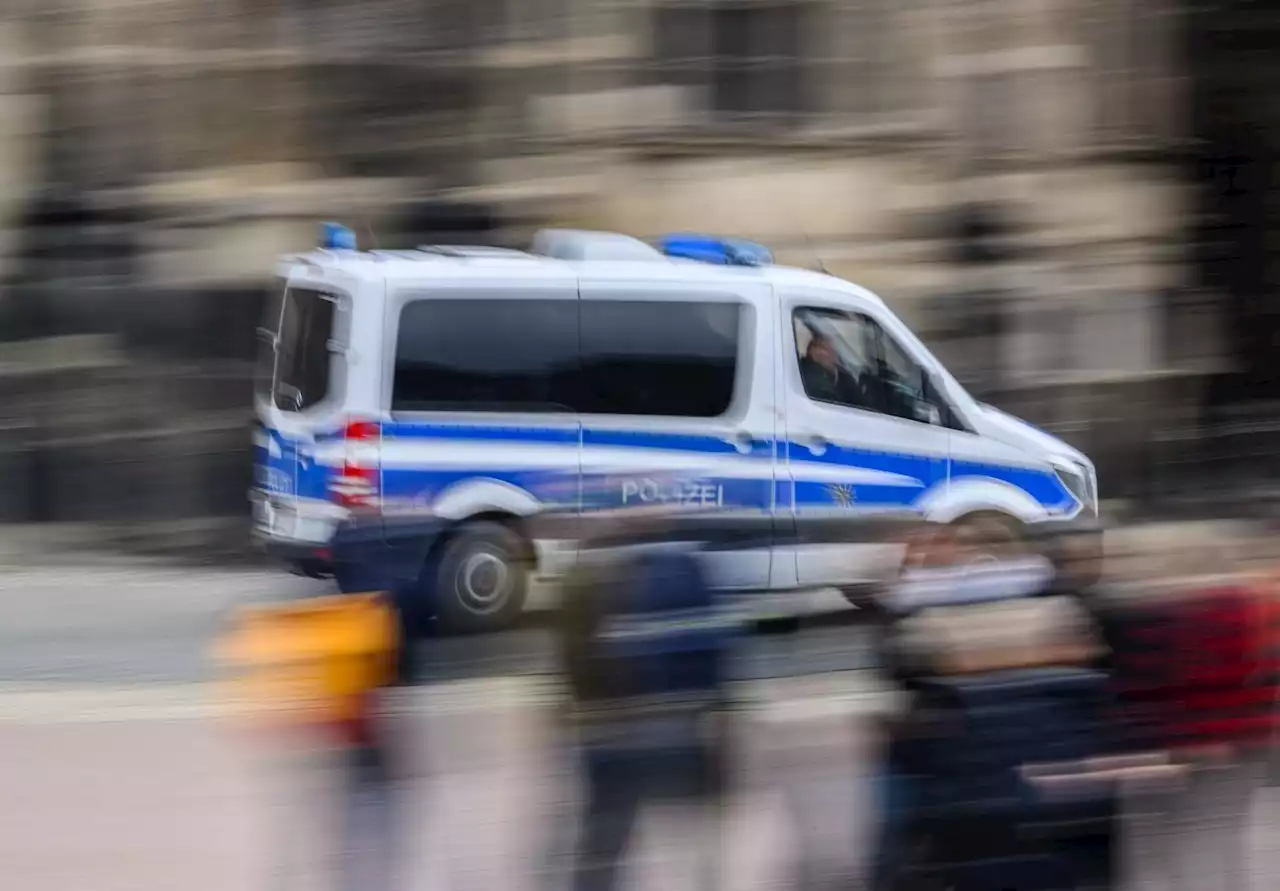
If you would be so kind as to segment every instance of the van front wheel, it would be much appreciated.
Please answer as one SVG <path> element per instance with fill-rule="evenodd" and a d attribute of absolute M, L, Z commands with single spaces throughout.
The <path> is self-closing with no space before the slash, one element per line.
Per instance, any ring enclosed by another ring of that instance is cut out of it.
<path fill-rule="evenodd" d="M 502 629 L 514 623 L 522 613 L 527 593 L 529 567 L 525 558 L 527 550 L 524 542 L 516 532 L 501 523 L 483 521 L 464 525 L 446 544 L 440 555 L 436 578 L 437 620 L 442 630 L 453 633 L 475 633 Z"/>

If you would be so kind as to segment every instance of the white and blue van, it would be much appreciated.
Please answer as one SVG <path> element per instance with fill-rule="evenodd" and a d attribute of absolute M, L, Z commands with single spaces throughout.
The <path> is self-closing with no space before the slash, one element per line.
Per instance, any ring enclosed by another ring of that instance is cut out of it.
<path fill-rule="evenodd" d="M 277 301 L 268 312 L 257 392 L 255 533 L 268 549 L 309 572 L 324 572 L 327 543 L 339 522 L 355 513 L 428 514 L 451 521 L 454 531 L 440 546 L 441 608 L 458 627 L 497 628 L 520 614 L 530 579 L 520 568 L 533 560 L 538 576 L 558 575 L 575 553 L 557 542 L 529 540 L 523 521 L 544 506 L 536 481 L 554 475 L 617 474 L 617 504 L 746 505 L 775 517 L 778 529 L 809 516 L 907 510 L 943 524 L 994 516 L 1013 527 L 1097 516 L 1095 467 L 1083 454 L 1054 437 L 972 398 L 875 294 L 831 275 L 774 265 L 764 249 L 727 239 L 672 237 L 655 246 L 623 235 L 555 230 L 540 233 L 530 251 L 430 246 L 408 251 L 356 250 L 348 231 L 330 227 L 325 248 L 283 259 Z M 856 585 L 867 573 L 845 548 L 808 547 L 780 538 L 779 543 L 737 558 L 731 584 L 742 589 L 779 590 Z M 663 482 L 682 470 L 695 475 L 694 482 Z"/>

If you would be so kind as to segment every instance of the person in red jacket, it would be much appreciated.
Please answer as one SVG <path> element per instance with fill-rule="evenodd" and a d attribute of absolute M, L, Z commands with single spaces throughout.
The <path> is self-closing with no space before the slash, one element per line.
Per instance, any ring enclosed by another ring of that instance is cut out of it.
<path fill-rule="evenodd" d="M 1169 581 L 1161 594 L 1122 605 L 1112 616 L 1114 682 L 1128 742 L 1135 750 L 1166 750 L 1191 768 L 1184 786 L 1143 805 L 1160 813 L 1163 825 L 1142 858 L 1177 876 L 1180 886 L 1197 891 L 1246 887 L 1248 816 L 1261 773 L 1259 755 L 1268 748 L 1273 733 L 1275 686 L 1266 669 L 1266 612 L 1258 587 L 1244 579 L 1222 577 Z"/>

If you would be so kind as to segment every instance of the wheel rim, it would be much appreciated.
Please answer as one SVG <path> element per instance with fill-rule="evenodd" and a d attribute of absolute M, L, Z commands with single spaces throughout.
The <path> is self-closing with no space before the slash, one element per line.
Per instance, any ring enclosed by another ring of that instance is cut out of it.
<path fill-rule="evenodd" d="M 968 570 L 981 569 L 998 569 L 1004 566 L 1004 561 L 998 555 L 987 552 L 981 552 L 971 555 L 964 563 L 964 569 Z"/>
<path fill-rule="evenodd" d="M 488 614 L 501 609 L 510 597 L 514 575 L 514 569 L 506 555 L 498 551 L 485 548 L 474 551 L 461 561 L 455 580 L 455 586 L 460 603 L 471 612 L 479 614 Z"/>

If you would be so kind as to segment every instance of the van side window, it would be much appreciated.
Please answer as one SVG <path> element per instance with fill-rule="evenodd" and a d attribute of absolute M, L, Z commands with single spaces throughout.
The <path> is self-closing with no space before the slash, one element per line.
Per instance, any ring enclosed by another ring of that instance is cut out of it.
<path fill-rule="evenodd" d="M 286 291 L 280 318 L 272 390 L 274 403 L 281 411 L 303 411 L 323 401 L 329 394 L 331 355 L 329 347 L 335 314 L 335 302 L 331 297 L 313 290 L 291 288 Z"/>
<path fill-rule="evenodd" d="M 880 410 L 873 400 L 870 383 L 874 375 L 875 331 L 874 322 L 863 315 L 816 309 L 799 309 L 794 313 L 793 320 L 801 378 L 806 394 L 815 401 L 874 411 Z"/>
<path fill-rule="evenodd" d="M 710 418 L 725 414 L 733 399 L 738 359 L 741 306 L 735 303 L 717 302 L 584 300 L 581 304 L 582 385 L 577 405 L 582 413 Z"/>
<path fill-rule="evenodd" d="M 400 411 L 450 410 L 477 411 L 562 412 L 571 410 L 572 392 L 577 375 L 577 300 L 425 299 L 408 302 L 401 311 L 395 356 L 392 409 Z"/>
<path fill-rule="evenodd" d="M 816 308 L 800 308 L 793 315 L 799 370 L 806 395 L 814 400 L 932 424 L 940 423 L 942 413 L 931 400 L 927 375 L 875 320 L 863 314 Z"/>
<path fill-rule="evenodd" d="M 275 379 L 276 355 L 276 339 L 280 332 L 280 326 L 286 288 L 282 282 L 267 292 L 262 315 L 262 323 L 257 330 L 258 348 L 254 376 L 255 397 L 265 402 L 272 402 Z"/>

